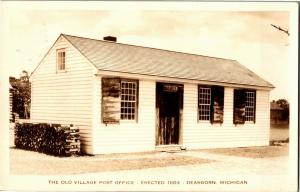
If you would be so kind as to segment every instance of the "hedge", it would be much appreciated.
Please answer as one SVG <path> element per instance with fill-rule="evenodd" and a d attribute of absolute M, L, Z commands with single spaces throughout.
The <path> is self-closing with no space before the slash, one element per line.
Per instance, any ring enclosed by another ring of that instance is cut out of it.
<path fill-rule="evenodd" d="M 80 140 L 79 129 L 73 127 L 73 125 L 67 126 L 62 126 L 59 124 L 35 123 L 16 123 L 15 128 L 15 144 L 16 148 L 31 150 L 53 155 L 60 156 L 65 156 L 78 155 L 80 152 Z"/>

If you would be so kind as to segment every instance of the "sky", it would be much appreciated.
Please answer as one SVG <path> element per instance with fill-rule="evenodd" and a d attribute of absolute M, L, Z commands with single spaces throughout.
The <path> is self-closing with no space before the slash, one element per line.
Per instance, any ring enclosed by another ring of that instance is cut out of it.
<path fill-rule="evenodd" d="M 282 98 L 289 99 L 289 90 L 292 86 L 289 76 L 292 66 L 290 60 L 291 41 L 289 36 L 271 26 L 273 24 L 285 29 L 290 29 L 290 14 L 287 10 L 265 11 L 238 11 L 218 10 L 212 11 L 192 9 L 154 9 L 150 10 L 138 9 L 75 9 L 68 9 L 60 8 L 52 9 L 24 8 L 6 6 L 3 11 L 4 37 L 4 44 L 9 45 L 5 51 L 6 58 L 5 63 L 10 66 L 6 69 L 9 75 L 18 77 L 22 70 L 32 72 L 58 37 L 60 33 L 91 38 L 100 39 L 108 35 L 117 36 L 118 42 L 123 43 L 170 50 L 196 54 L 237 60 L 240 63 L 256 73 L 266 80 L 273 84 L 276 88 L 271 91 L 270 100 Z"/>

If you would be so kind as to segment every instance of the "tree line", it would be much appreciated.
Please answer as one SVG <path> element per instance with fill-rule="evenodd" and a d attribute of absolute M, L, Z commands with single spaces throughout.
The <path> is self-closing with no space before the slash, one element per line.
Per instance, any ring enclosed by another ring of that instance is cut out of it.
<path fill-rule="evenodd" d="M 27 119 L 30 118 L 30 113 L 31 93 L 31 84 L 29 80 L 29 74 L 27 71 L 23 70 L 19 78 L 14 77 L 10 76 L 9 78 L 9 82 L 11 86 L 10 92 L 12 93 L 12 112 L 15 113 L 19 114 L 19 117 Z"/>

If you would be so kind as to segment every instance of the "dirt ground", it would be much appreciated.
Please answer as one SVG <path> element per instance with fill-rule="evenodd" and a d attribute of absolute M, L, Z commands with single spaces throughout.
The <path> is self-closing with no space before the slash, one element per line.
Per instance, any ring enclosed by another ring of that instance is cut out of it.
<path fill-rule="evenodd" d="M 274 163 L 274 158 L 284 158 L 288 157 L 288 145 L 283 146 L 251 147 L 244 148 L 216 149 L 201 150 L 185 151 L 173 153 L 163 152 L 136 153 L 130 154 L 123 154 L 101 155 L 92 156 L 70 157 L 56 157 L 35 152 L 12 148 L 10 150 L 10 170 L 11 174 L 36 174 L 40 175 L 75 174 L 95 173 L 128 170 L 144 170 L 154 168 L 181 167 L 188 167 L 192 166 L 202 168 L 209 168 L 220 165 L 222 166 L 221 170 L 228 167 L 226 164 L 236 162 L 237 166 L 240 162 L 244 166 L 245 163 L 258 159 L 262 159 L 266 161 L 273 158 Z M 243 169 L 237 170 L 242 171 Z"/>
<path fill-rule="evenodd" d="M 146 153 L 124 154 L 101 155 L 91 156 L 69 157 L 56 157 L 36 152 L 23 150 L 19 149 L 11 148 L 10 153 L 10 170 L 12 174 L 39 174 L 43 175 L 47 174 L 77 174 L 99 172 L 116 171 L 138 169 L 143 169 L 161 167 L 190 165 L 208 163 L 212 161 L 202 158 L 198 158 L 186 156 L 177 156 L 172 153 Z"/>

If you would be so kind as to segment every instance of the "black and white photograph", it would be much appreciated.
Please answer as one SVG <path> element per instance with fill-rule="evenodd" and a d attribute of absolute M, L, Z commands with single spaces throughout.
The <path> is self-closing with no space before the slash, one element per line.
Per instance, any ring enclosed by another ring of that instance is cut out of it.
<path fill-rule="evenodd" d="M 3 1 L 1 5 L 1 59 L 1 115 L 1 166 L 0 189 L 18 191 L 22 190 L 135 191 L 296 191 L 298 179 L 298 51 L 298 4 L 291 2 L 222 2 L 125 2 L 39 1 L 31 2 Z"/>

